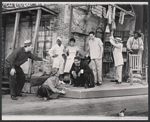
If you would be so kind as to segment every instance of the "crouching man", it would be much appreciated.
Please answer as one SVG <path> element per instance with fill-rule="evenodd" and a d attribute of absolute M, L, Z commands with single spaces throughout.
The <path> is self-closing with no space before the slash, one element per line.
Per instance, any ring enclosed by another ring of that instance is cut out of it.
<path fill-rule="evenodd" d="M 122 50 L 123 46 L 121 38 L 117 37 L 116 36 L 115 40 L 113 36 L 110 37 L 110 42 L 113 46 L 113 53 L 115 68 L 115 80 L 110 81 L 112 82 L 116 82 L 117 84 L 121 84 L 122 82 L 122 67 L 124 63 L 123 60 Z"/>
<path fill-rule="evenodd" d="M 48 60 L 44 59 L 43 59 L 32 54 L 31 51 L 33 47 L 32 46 L 32 42 L 30 40 L 26 40 L 25 42 L 24 40 L 24 47 L 20 47 L 16 49 L 6 58 L 5 65 L 5 73 L 9 80 L 10 91 L 11 99 L 14 100 L 18 100 L 17 96 L 21 96 L 22 98 L 23 94 L 21 94 L 25 81 L 25 75 L 21 67 L 20 66 L 27 61 L 28 58 L 33 59 L 31 60 L 44 61 L 50 62 Z"/>
<path fill-rule="evenodd" d="M 40 96 L 44 98 L 44 100 L 53 99 L 57 98 L 60 94 L 66 94 L 65 90 L 67 90 L 67 88 L 63 87 L 65 88 L 60 88 L 59 77 L 59 69 L 57 68 L 53 68 L 51 72 L 51 76 L 46 80 L 38 90 L 37 92 L 37 96 Z"/>
<path fill-rule="evenodd" d="M 92 74 L 92 72 L 90 68 L 87 63 L 83 62 L 80 57 L 75 57 L 74 60 L 74 62 L 71 68 L 70 72 L 70 76 L 73 82 L 74 86 L 74 87 L 83 86 L 86 88 L 91 87 L 89 86 L 90 82 L 90 74 Z"/>

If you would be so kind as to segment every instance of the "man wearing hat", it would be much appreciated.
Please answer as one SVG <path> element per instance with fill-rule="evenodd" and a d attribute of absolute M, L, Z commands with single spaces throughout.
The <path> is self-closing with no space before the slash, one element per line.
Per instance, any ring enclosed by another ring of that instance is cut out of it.
<path fill-rule="evenodd" d="M 37 92 L 37 96 L 38 95 L 47 99 L 45 100 L 50 99 L 51 99 L 55 96 L 56 97 L 58 97 L 59 94 L 66 94 L 65 90 L 66 90 L 68 89 L 64 87 L 61 91 L 60 88 L 61 88 L 59 82 L 59 74 L 58 70 L 60 69 L 56 68 L 53 68 L 50 74 L 50 76 L 42 85 Z"/>
<path fill-rule="evenodd" d="M 18 100 L 17 96 L 22 96 L 21 92 L 25 82 L 25 75 L 21 67 L 20 66 L 27 61 L 28 58 L 33 59 L 31 60 L 45 61 L 49 62 L 45 59 L 43 59 L 32 54 L 31 51 L 33 47 L 32 46 L 32 42 L 30 40 L 26 40 L 25 42 L 24 40 L 24 47 L 20 47 L 14 50 L 6 59 L 5 68 L 5 72 L 7 76 L 9 79 L 10 91 L 11 99 L 14 100 Z"/>
<path fill-rule="evenodd" d="M 121 38 L 117 37 L 116 36 L 115 40 L 113 36 L 110 37 L 110 42 L 113 46 L 113 53 L 115 68 L 115 80 L 114 80 L 111 82 L 115 81 L 117 84 L 121 84 L 122 82 L 122 65 L 124 64 L 123 60 L 122 51 L 123 46 Z"/>
<path fill-rule="evenodd" d="M 58 77 L 60 77 L 60 81 L 59 82 L 63 84 L 66 84 L 62 81 L 62 77 L 64 72 L 64 57 L 63 59 L 64 51 L 64 45 L 62 45 L 62 39 L 59 35 L 57 38 L 57 42 L 56 43 L 49 51 L 50 56 L 53 57 L 53 69 L 54 67 L 59 68 L 59 72 L 60 76 Z"/>
<path fill-rule="evenodd" d="M 141 38 L 139 37 L 141 37 L 141 33 L 139 31 L 135 31 L 137 32 L 134 32 L 134 37 L 130 37 L 127 42 L 127 49 L 131 52 L 129 53 L 136 54 L 140 54 L 143 50 L 143 42 Z"/>
<path fill-rule="evenodd" d="M 141 37 L 142 35 L 140 30 L 134 32 L 134 37 L 130 37 L 127 42 L 127 51 L 128 49 L 129 53 L 134 54 L 138 54 L 140 56 L 140 60 L 139 67 L 142 67 L 142 54 L 144 49 L 143 42 L 142 38 Z"/>

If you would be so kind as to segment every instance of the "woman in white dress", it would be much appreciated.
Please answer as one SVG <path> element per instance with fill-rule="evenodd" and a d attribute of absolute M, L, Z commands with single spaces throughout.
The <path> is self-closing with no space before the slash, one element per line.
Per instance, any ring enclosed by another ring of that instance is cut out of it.
<path fill-rule="evenodd" d="M 69 73 L 71 68 L 74 61 L 74 58 L 77 54 L 79 50 L 80 49 L 76 46 L 75 45 L 75 39 L 73 38 L 72 37 L 69 41 L 70 46 L 69 46 L 66 48 L 67 58 L 64 71 L 65 73 Z"/>

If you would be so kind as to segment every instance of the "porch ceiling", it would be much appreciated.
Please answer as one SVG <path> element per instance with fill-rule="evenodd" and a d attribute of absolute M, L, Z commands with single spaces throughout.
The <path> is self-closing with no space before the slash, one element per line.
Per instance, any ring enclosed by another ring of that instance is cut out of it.
<path fill-rule="evenodd" d="M 3 15 L 6 14 L 14 13 L 19 12 L 23 12 L 25 15 L 28 11 L 28 14 L 33 14 L 33 16 L 36 11 L 37 10 L 41 9 L 42 11 L 42 15 L 46 15 L 50 14 L 54 16 L 57 16 L 58 14 L 58 13 L 44 6 L 32 6 L 30 7 L 19 8 L 8 10 L 3 10 L 2 13 Z"/>

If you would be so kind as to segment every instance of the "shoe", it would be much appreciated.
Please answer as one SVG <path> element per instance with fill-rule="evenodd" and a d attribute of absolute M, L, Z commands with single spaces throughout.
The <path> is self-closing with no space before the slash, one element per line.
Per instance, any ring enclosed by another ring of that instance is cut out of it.
<path fill-rule="evenodd" d="M 103 84 L 98 82 L 97 85 L 97 86 L 101 86 Z"/>
<path fill-rule="evenodd" d="M 123 82 L 116 82 L 116 84 L 121 84 Z"/>
<path fill-rule="evenodd" d="M 17 99 L 15 95 L 11 95 L 11 99 L 14 100 L 18 100 L 18 97 Z"/>
<path fill-rule="evenodd" d="M 16 96 L 23 97 L 27 97 L 27 95 L 21 94 L 20 94 Z"/>
<path fill-rule="evenodd" d="M 116 80 L 110 80 L 110 82 L 116 82 Z"/>
<path fill-rule="evenodd" d="M 86 90 L 88 88 L 89 87 L 85 84 L 84 86 Z"/>

